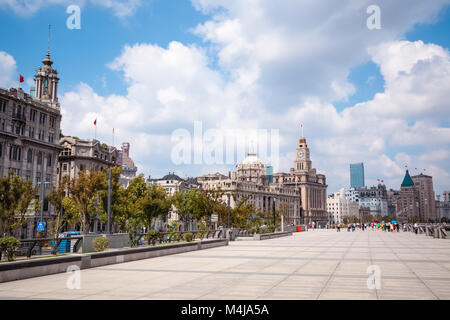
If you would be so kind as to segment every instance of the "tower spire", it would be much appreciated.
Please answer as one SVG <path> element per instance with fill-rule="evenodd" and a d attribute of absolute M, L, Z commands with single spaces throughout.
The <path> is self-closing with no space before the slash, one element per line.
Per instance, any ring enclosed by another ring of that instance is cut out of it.
<path fill-rule="evenodd" d="M 47 52 L 49 55 L 50 51 L 50 42 L 51 30 L 51 26 L 49 23 L 48 36 L 48 48 Z"/>

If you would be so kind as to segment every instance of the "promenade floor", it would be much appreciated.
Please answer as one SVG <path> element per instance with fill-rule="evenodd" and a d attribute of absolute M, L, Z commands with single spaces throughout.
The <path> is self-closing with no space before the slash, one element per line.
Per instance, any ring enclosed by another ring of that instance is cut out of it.
<path fill-rule="evenodd" d="M 440 239 L 405 232 L 394 233 L 372 230 L 350 232 L 330 230 L 312 230 L 287 237 L 261 241 L 234 241 L 228 246 L 83 270 L 81 274 L 80 289 L 67 289 L 67 281 L 70 275 L 65 273 L 4 283 L 0 283 L 0 299 L 223 299 L 227 300 L 242 299 L 441 299 L 450 299 L 450 240 Z M 372 280 L 380 279 L 378 290 Z M 373 269 L 380 272 L 372 274 Z"/>

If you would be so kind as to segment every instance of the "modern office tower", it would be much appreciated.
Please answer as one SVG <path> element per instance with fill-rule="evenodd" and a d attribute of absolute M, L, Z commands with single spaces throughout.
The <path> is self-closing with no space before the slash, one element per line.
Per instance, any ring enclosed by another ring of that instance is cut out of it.
<path fill-rule="evenodd" d="M 364 164 L 362 163 L 357 163 L 355 164 L 350 164 L 350 184 L 351 188 L 360 188 L 365 186 L 364 173 Z"/>

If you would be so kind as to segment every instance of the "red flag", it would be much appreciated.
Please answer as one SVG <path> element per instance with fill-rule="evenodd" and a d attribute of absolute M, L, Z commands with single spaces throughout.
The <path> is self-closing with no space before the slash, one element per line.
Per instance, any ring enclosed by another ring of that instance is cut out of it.
<path fill-rule="evenodd" d="M 24 78 L 21 74 L 20 76 L 20 80 L 19 78 L 21 84 L 22 83 L 24 82 Z"/>
<path fill-rule="evenodd" d="M 236 165 L 236 168 L 238 168 L 238 165 Z"/>
<path fill-rule="evenodd" d="M 95 119 L 94 124 L 96 127 L 97 120 L 98 119 Z"/>

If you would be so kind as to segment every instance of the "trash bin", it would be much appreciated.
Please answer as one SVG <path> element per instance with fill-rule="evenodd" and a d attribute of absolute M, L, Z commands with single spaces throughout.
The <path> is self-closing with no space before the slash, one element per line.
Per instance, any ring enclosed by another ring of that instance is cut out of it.
<path fill-rule="evenodd" d="M 301 226 L 296 226 L 297 232 L 301 232 Z"/>

